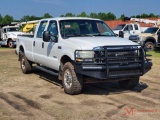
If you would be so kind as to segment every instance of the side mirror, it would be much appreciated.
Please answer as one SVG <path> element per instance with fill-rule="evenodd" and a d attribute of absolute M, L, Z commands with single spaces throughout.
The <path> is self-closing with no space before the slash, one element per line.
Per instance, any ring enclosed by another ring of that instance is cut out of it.
<path fill-rule="evenodd" d="M 44 31 L 43 34 L 43 41 L 45 42 L 49 42 L 50 40 L 50 32 L 48 31 Z"/>
<path fill-rule="evenodd" d="M 124 38 L 124 34 L 123 31 L 119 31 L 119 37 L 120 37 Z"/>
<path fill-rule="evenodd" d="M 55 35 L 51 35 L 49 31 L 44 31 L 43 34 L 43 41 L 45 42 L 49 42 L 49 41 L 53 42 L 57 42 L 58 40 L 57 36 Z"/>

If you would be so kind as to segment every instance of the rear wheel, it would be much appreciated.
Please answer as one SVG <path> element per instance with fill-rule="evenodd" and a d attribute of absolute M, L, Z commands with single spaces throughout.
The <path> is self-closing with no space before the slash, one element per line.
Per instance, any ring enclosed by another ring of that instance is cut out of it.
<path fill-rule="evenodd" d="M 32 62 L 28 60 L 23 52 L 20 52 L 20 63 L 21 69 L 24 74 L 30 73 L 32 70 Z"/>
<path fill-rule="evenodd" d="M 118 81 L 120 87 L 126 89 L 132 89 L 138 85 L 139 81 L 139 77 L 133 77 L 133 78 L 128 80 Z"/>
<path fill-rule="evenodd" d="M 155 46 L 153 42 L 146 42 L 145 45 L 145 49 L 146 47 L 147 51 L 153 51 Z"/>
<path fill-rule="evenodd" d="M 65 64 L 63 68 L 63 70 L 62 77 L 63 77 L 62 81 L 65 93 L 72 95 L 78 94 L 82 92 L 81 91 L 83 87 L 83 79 L 81 75 L 76 74 L 74 70 L 74 66 L 69 62 L 65 63 Z"/>

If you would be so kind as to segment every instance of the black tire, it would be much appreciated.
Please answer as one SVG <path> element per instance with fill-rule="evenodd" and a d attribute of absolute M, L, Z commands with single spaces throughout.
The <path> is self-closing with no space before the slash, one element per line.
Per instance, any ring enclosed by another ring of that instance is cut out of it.
<path fill-rule="evenodd" d="M 154 43 L 152 42 L 146 42 L 144 47 L 148 50 L 146 51 L 153 51 L 155 47 Z"/>
<path fill-rule="evenodd" d="M 12 40 L 9 40 L 8 45 L 9 48 L 14 48 L 15 46 Z"/>
<path fill-rule="evenodd" d="M 133 78 L 128 80 L 118 81 L 120 87 L 126 89 L 132 89 L 136 87 L 138 85 L 139 81 L 139 77 L 133 77 Z"/>
<path fill-rule="evenodd" d="M 23 52 L 20 52 L 20 63 L 21 69 L 24 74 L 30 73 L 32 70 L 32 62 L 28 60 Z"/>
<path fill-rule="evenodd" d="M 62 77 L 62 82 L 64 89 L 65 93 L 72 95 L 75 95 L 81 93 L 83 86 L 83 77 L 80 75 L 75 73 L 74 68 L 74 66 L 69 62 L 65 63 L 65 64 L 63 68 Z"/>

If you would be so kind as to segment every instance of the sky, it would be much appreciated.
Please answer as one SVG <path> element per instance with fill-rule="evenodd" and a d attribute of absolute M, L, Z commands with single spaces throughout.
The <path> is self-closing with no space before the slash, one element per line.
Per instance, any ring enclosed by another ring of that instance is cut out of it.
<path fill-rule="evenodd" d="M 64 15 L 67 13 L 72 13 L 76 15 L 80 14 L 80 13 L 84 12 L 89 15 L 92 12 L 97 13 L 102 12 L 106 13 L 110 12 L 112 13 L 118 18 L 123 14 L 128 17 L 135 15 L 139 15 L 144 13 L 148 14 L 152 13 L 156 15 L 160 15 L 160 0 L 0 0 L 0 13 L 3 17 L 8 14 L 9 15 L 14 16 L 12 17 L 16 20 L 20 20 L 23 16 L 27 15 L 32 16 L 30 15 L 34 15 L 38 17 L 42 17 L 45 13 L 48 13 L 54 17 L 59 17 L 60 15 Z"/>

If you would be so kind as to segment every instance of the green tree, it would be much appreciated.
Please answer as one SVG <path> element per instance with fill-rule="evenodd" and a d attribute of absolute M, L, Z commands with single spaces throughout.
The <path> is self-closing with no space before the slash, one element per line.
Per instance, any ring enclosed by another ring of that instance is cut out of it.
<path fill-rule="evenodd" d="M 107 17 L 105 13 L 100 12 L 100 14 L 99 12 L 97 17 L 102 20 L 107 20 Z"/>
<path fill-rule="evenodd" d="M 3 18 L 0 13 L 0 25 L 2 22 Z"/>
<path fill-rule="evenodd" d="M 126 15 L 122 14 L 119 19 L 120 20 L 124 20 L 125 16 Z"/>
<path fill-rule="evenodd" d="M 116 18 L 116 17 L 113 13 L 109 12 L 104 16 L 106 16 L 104 20 L 115 20 Z"/>
<path fill-rule="evenodd" d="M 95 13 L 91 12 L 89 16 L 89 17 L 94 18 L 98 18 L 98 15 Z"/>
<path fill-rule="evenodd" d="M 13 17 L 9 15 L 8 15 L 4 16 L 4 17 L 1 22 L 3 24 L 9 24 L 14 21 Z"/>
<path fill-rule="evenodd" d="M 23 16 L 20 20 L 21 22 L 25 22 L 29 21 L 42 19 L 42 17 L 37 17 L 33 15 L 32 16 L 26 15 L 27 16 Z"/>
<path fill-rule="evenodd" d="M 88 15 L 84 12 L 83 12 L 80 14 L 76 16 L 80 17 L 88 17 Z"/>
<path fill-rule="evenodd" d="M 152 13 L 151 13 L 147 16 L 152 17 L 158 17 Z"/>
<path fill-rule="evenodd" d="M 43 16 L 43 18 L 53 18 L 53 16 L 48 13 L 45 13 Z"/>

